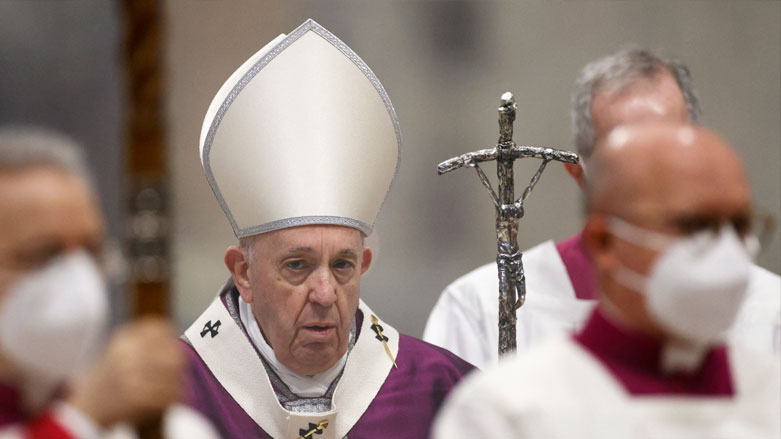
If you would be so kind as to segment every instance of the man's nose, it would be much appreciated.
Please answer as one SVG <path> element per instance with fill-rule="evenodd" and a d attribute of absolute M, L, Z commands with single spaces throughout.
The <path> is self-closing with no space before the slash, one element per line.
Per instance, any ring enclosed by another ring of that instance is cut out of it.
<path fill-rule="evenodd" d="M 318 304 L 322 306 L 329 306 L 336 302 L 336 280 L 330 270 L 324 268 L 314 271 L 310 278 L 310 301 Z"/>

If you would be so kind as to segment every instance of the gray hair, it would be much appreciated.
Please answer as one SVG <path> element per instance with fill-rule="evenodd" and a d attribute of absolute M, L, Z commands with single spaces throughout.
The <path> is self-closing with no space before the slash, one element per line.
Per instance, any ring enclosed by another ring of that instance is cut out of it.
<path fill-rule="evenodd" d="M 87 167 L 83 149 L 75 141 L 59 133 L 45 129 L 40 128 L 13 126 L 0 127 L 0 172 L 18 171 L 38 167 L 51 167 L 72 175 L 79 177 L 90 183 L 92 179 Z"/>
<path fill-rule="evenodd" d="M 574 141 L 578 154 L 585 159 L 590 157 L 595 143 L 591 111 L 593 99 L 598 92 L 617 93 L 622 91 L 639 79 L 651 79 L 666 71 L 674 77 L 681 91 L 691 123 L 697 122 L 701 111 L 698 98 L 693 86 L 691 77 L 688 67 L 678 60 L 667 58 L 650 50 L 637 48 L 628 48 L 593 61 L 583 68 L 576 80 L 571 100 L 571 112 Z"/>
<path fill-rule="evenodd" d="M 239 238 L 239 247 L 247 253 L 248 261 L 251 265 L 255 259 L 255 250 L 254 250 L 256 239 L 259 235 L 251 235 L 245 237 Z"/>

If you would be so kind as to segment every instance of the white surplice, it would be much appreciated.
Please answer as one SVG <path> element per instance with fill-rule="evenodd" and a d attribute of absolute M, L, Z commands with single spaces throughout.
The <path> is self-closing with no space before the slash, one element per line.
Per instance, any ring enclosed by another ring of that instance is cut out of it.
<path fill-rule="evenodd" d="M 622 386 L 594 356 L 570 338 L 552 339 L 522 355 L 515 355 L 482 373 L 474 373 L 454 392 L 435 423 L 434 439 L 483 438 L 546 439 L 592 438 L 597 439 L 690 439 L 695 438 L 722 439 L 781 438 L 781 369 L 776 356 L 732 346 L 728 349 L 735 395 L 731 397 L 632 396 Z"/>
<path fill-rule="evenodd" d="M 427 342 L 446 348 L 482 370 L 498 361 L 498 280 L 496 263 L 489 263 L 478 268 L 454 281 L 443 291 L 428 319 L 423 338 Z M 526 276 L 527 302 L 517 311 L 517 351 L 522 352 L 553 335 L 566 335 L 581 327 L 597 301 L 577 298 L 568 273 L 554 242 L 548 240 L 523 253 L 523 263 Z M 781 277 L 753 264 L 746 299 L 728 336 L 734 342 L 762 351 L 779 354 L 781 350 Z"/>

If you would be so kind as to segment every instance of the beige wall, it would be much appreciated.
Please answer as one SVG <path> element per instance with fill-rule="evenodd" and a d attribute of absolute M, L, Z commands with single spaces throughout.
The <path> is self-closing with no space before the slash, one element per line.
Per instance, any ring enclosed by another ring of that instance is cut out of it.
<path fill-rule="evenodd" d="M 513 91 L 519 103 L 514 137 L 519 143 L 572 149 L 569 131 L 568 99 L 574 76 L 584 63 L 630 43 L 663 49 L 689 63 L 704 107 L 704 121 L 734 143 L 746 162 L 759 206 L 780 215 L 781 115 L 781 2 L 638 2 L 415 2 L 171 1 L 166 4 L 169 37 L 168 58 L 170 81 L 169 110 L 173 192 L 173 249 L 176 320 L 184 327 L 203 309 L 228 274 L 222 263 L 222 253 L 235 239 L 201 172 L 197 146 L 203 117 L 210 100 L 227 76 L 254 52 L 279 33 L 286 33 L 311 16 L 351 46 L 372 68 L 389 92 L 399 116 L 404 139 L 401 169 L 377 223 L 379 255 L 363 282 L 363 298 L 379 313 L 409 335 L 421 335 L 428 314 L 443 287 L 458 276 L 494 258 L 493 209 L 474 172 L 461 171 L 438 178 L 435 172 L 436 163 L 463 152 L 491 146 L 497 138 L 496 108 L 501 92 Z M 544 240 L 565 238 L 578 231 L 581 223 L 579 192 L 560 165 L 551 164 L 526 206 L 519 239 L 522 249 Z M 760 258 L 761 265 L 779 273 L 781 254 L 777 232 Z M 516 164 L 517 182 L 524 182 L 538 165 L 534 160 Z"/>

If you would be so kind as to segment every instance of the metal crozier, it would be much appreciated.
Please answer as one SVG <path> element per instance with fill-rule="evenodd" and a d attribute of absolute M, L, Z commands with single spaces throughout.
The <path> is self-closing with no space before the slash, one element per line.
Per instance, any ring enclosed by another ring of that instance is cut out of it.
<path fill-rule="evenodd" d="M 519 222 L 524 213 L 523 204 L 533 190 L 546 166 L 551 160 L 576 164 L 579 156 L 572 152 L 545 147 L 519 146 L 512 140 L 516 106 L 512 93 L 506 92 L 501 97 L 501 104 L 499 108 L 499 140 L 495 147 L 471 152 L 446 160 L 438 165 L 437 170 L 439 175 L 464 167 L 474 168 L 494 204 L 496 212 L 496 230 L 498 245 L 497 261 L 499 282 L 499 333 L 498 348 L 500 357 L 516 350 L 516 310 L 524 304 L 526 293 L 522 256 L 517 242 Z M 517 159 L 531 157 L 541 159 L 542 163 L 519 199 L 515 200 L 514 191 L 513 163 Z M 499 189 L 497 194 L 478 163 L 496 160 Z"/>

